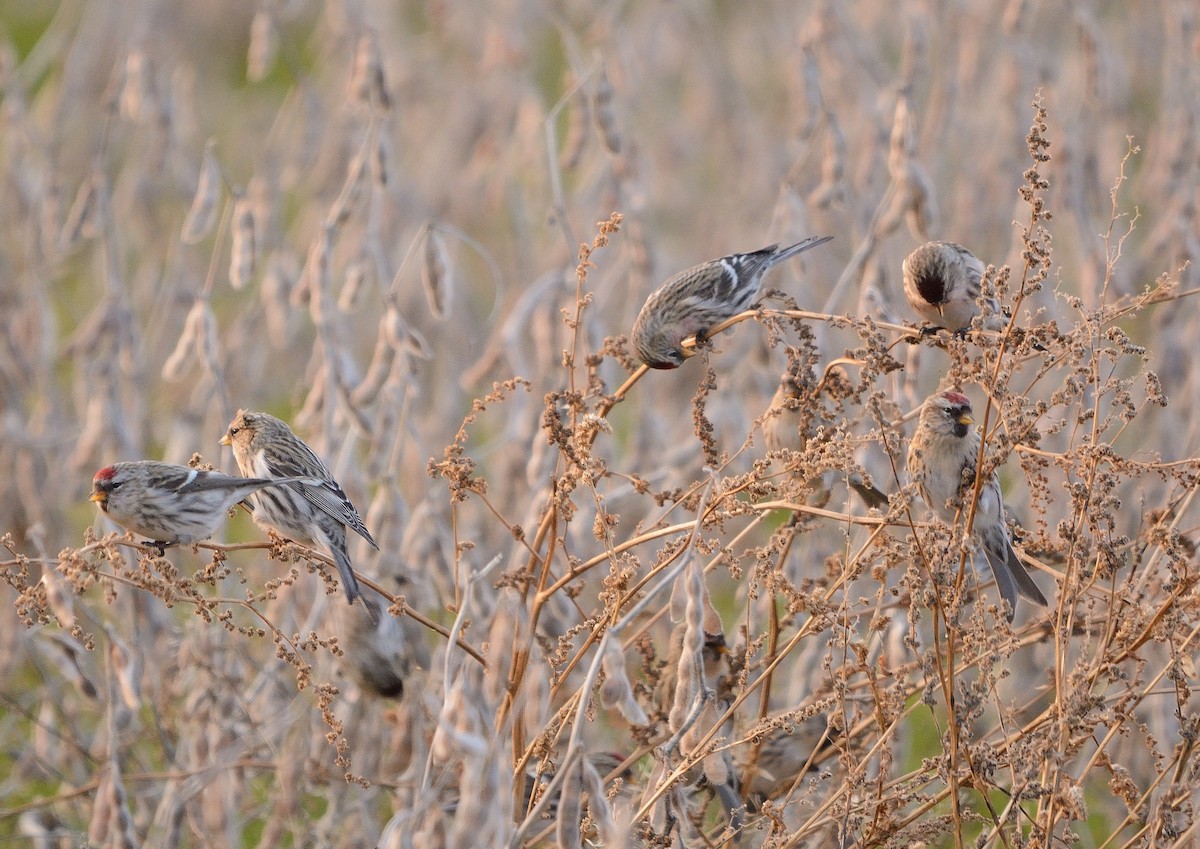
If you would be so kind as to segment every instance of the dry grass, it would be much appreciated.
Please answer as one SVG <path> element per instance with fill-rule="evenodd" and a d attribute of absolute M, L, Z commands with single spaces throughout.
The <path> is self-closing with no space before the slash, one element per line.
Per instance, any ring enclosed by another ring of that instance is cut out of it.
<path fill-rule="evenodd" d="M 1200 97 L 1195 13 L 1185 0 L 1073 10 L 1045 4 L 589 4 L 129 4 L 79 1 L 0 10 L 0 325 L 0 523 L 6 603 L 0 632 L 0 837 L 15 845 L 356 846 L 1188 846 L 1196 843 L 1196 560 L 1200 371 L 1195 367 Z M 121 458 L 201 459 L 234 470 L 216 442 L 240 405 L 280 413 L 328 460 L 382 547 L 352 549 L 358 571 L 396 602 L 378 633 L 344 603 L 320 557 L 232 519 L 223 539 L 161 556 L 96 521 L 84 498 L 94 469 Z M 942 381 L 971 395 L 1025 552 L 1053 605 L 1005 620 L 995 587 L 970 571 L 964 533 L 930 522 L 902 469 L 913 410 Z M 838 239 L 771 274 L 775 294 L 677 372 L 635 370 L 624 337 L 645 295 L 670 272 L 718 255 L 825 232 Z M 915 344 L 899 284 L 900 259 L 926 237 L 959 240 L 996 268 L 987 280 L 1016 317 L 1006 332 Z M 806 440 L 767 453 L 762 414 L 785 371 L 796 382 Z M 888 508 L 868 511 L 842 483 L 856 471 L 892 495 Z M 767 769 L 789 739 L 795 764 Z M 375 694 L 402 679 L 402 699 Z"/>

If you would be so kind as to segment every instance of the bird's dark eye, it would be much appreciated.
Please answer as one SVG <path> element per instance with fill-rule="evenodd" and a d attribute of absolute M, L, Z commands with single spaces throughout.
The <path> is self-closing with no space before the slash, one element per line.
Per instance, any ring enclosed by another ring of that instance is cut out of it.
<path fill-rule="evenodd" d="M 109 481 L 107 487 L 108 491 L 114 491 L 123 485 L 123 481 Z"/>
<path fill-rule="evenodd" d="M 236 427 L 229 427 L 229 434 L 231 437 L 236 436 L 240 429 Z"/>

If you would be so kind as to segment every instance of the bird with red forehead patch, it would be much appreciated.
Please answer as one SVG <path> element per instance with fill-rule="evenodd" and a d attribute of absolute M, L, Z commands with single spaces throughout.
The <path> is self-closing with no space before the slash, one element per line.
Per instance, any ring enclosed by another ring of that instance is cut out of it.
<path fill-rule="evenodd" d="M 953 525 L 959 515 L 966 516 L 969 511 L 969 500 L 974 492 L 981 438 L 979 431 L 973 427 L 971 401 L 959 391 L 948 390 L 933 394 L 922 405 L 917 427 L 908 452 L 907 465 L 910 474 L 917 483 L 923 500 L 941 521 Z M 972 532 L 995 578 L 1002 597 L 1009 607 L 1008 618 L 1012 622 L 1020 595 L 1041 606 L 1047 605 L 1047 600 L 1029 574 L 1012 546 L 1006 520 L 1006 512 L 998 475 L 993 473 L 980 485 Z"/>
<path fill-rule="evenodd" d="M 121 462 L 104 467 L 95 474 L 89 500 L 96 503 L 100 511 L 119 526 L 151 539 L 160 549 L 178 543 L 189 544 L 209 537 L 226 517 L 230 508 L 251 494 L 265 488 L 309 479 L 305 478 L 275 479 L 244 478 L 167 463 L 144 460 Z"/>

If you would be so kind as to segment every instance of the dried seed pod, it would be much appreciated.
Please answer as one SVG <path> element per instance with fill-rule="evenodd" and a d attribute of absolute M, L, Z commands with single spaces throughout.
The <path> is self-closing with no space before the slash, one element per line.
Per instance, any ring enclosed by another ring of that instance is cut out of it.
<path fill-rule="evenodd" d="M 113 640 L 110 646 L 110 663 L 116 675 L 118 690 L 126 707 L 133 711 L 139 710 L 141 703 L 139 682 L 141 671 L 141 665 L 127 647 Z"/>
<path fill-rule="evenodd" d="M 345 313 L 353 312 L 357 307 L 369 278 L 369 266 L 365 260 L 360 259 L 353 262 L 347 267 L 344 281 L 340 290 L 337 305 L 340 312 Z"/>
<path fill-rule="evenodd" d="M 63 737 L 59 728 L 60 716 L 59 706 L 51 697 L 42 701 L 33 733 L 34 752 L 43 764 L 55 764 L 59 762 L 63 748 Z"/>
<path fill-rule="evenodd" d="M 216 322 L 206 299 L 197 297 L 187 316 L 179 338 L 174 349 L 167 359 L 162 369 L 162 377 L 171 383 L 182 378 L 193 355 L 199 356 L 206 365 L 216 362 Z"/>
<path fill-rule="evenodd" d="M 389 343 L 397 352 L 404 351 L 426 360 L 431 359 L 432 355 L 432 350 L 422 334 L 411 327 L 394 304 L 389 304 L 385 316 L 383 328 Z"/>
<path fill-rule="evenodd" d="M 444 242 L 436 226 L 430 225 L 425 228 L 424 260 L 422 268 L 422 282 L 432 317 L 440 320 L 446 317 L 448 310 L 448 304 L 452 290 L 452 278 L 448 256 Z"/>
<path fill-rule="evenodd" d="M 805 114 L 804 121 L 799 133 L 801 139 L 808 139 L 816 130 L 818 122 L 824 111 L 824 98 L 822 92 L 820 80 L 820 73 L 815 53 L 811 47 L 805 44 L 801 51 L 800 71 L 802 78 L 802 87 L 804 92 Z"/>
<path fill-rule="evenodd" d="M 122 84 L 119 99 L 120 114 L 132 120 L 145 120 L 153 116 L 153 88 L 151 78 L 152 70 L 148 57 L 141 50 L 134 50 L 127 56 L 122 76 Z"/>
<path fill-rule="evenodd" d="M 928 173 L 920 163 L 914 160 L 910 163 L 905 183 L 909 198 L 905 213 L 906 221 L 913 236 L 922 241 L 929 241 L 938 230 L 940 225 L 939 210 L 932 181 Z"/>
<path fill-rule="evenodd" d="M 846 191 L 844 178 L 847 149 L 846 141 L 838 121 L 830 114 L 827 121 L 828 128 L 825 141 L 824 155 L 821 168 L 822 174 L 820 184 L 809 194 L 809 202 L 819 208 L 826 208 L 844 199 Z"/>
<path fill-rule="evenodd" d="M 114 756 L 109 762 L 110 766 L 108 790 L 111 794 L 111 811 L 110 830 L 115 835 L 110 845 L 119 849 L 139 849 L 141 842 L 138 838 L 134 829 L 132 813 L 129 804 L 129 798 L 124 785 Z"/>
<path fill-rule="evenodd" d="M 66 253 L 75 247 L 81 239 L 92 239 L 99 233 L 100 193 L 103 177 L 99 172 L 94 171 L 81 185 L 69 210 L 59 238 L 59 252 Z"/>
<path fill-rule="evenodd" d="M 253 83 L 261 82 L 269 73 L 274 64 L 278 52 L 279 36 L 275 19 L 268 8 L 260 7 L 255 13 L 251 23 L 249 44 L 247 56 L 247 79 Z"/>
<path fill-rule="evenodd" d="M 379 51 L 377 40 L 373 32 L 368 32 L 359 37 L 349 87 L 352 100 L 367 106 L 374 105 L 385 111 L 390 109 L 390 98 L 388 94 L 382 61 Z"/>
<path fill-rule="evenodd" d="M 87 846 L 107 846 L 113 816 L 112 803 L 112 795 L 110 791 L 110 785 L 112 778 L 110 773 L 104 771 L 99 780 L 94 795 L 94 802 L 87 834 Z"/>
<path fill-rule="evenodd" d="M 268 334 L 273 344 L 283 346 L 290 339 L 291 317 L 290 301 L 294 281 L 297 276 L 296 261 L 291 253 L 277 252 L 272 253 L 267 263 L 260 287 L 260 301 L 263 307 L 267 325 Z"/>
<path fill-rule="evenodd" d="M 583 769 L 583 757 L 576 757 L 573 762 L 569 763 L 562 768 L 567 771 L 563 778 L 559 795 L 556 823 L 556 842 L 559 847 L 578 847 L 582 845 L 580 822 L 582 815 Z"/>
<path fill-rule="evenodd" d="M 894 180 L 901 178 L 908 161 L 915 152 L 916 138 L 915 119 L 910 110 L 907 97 L 901 95 L 897 100 L 894 115 L 893 125 L 890 137 L 888 164 L 890 173 Z"/>
<path fill-rule="evenodd" d="M 570 101 L 570 107 L 567 111 L 567 127 L 559 158 L 560 167 L 567 171 L 577 167 L 586 149 L 590 135 L 589 127 L 592 121 L 591 104 L 582 91 L 577 91 Z"/>
<path fill-rule="evenodd" d="M 347 166 L 347 175 L 340 193 L 327 215 L 326 222 L 328 227 L 339 228 L 348 221 L 361 193 L 361 187 L 365 180 L 366 162 L 361 152 L 354 155 Z"/>
<path fill-rule="evenodd" d="M 599 68 L 594 94 L 594 112 L 597 126 L 606 149 L 613 155 L 619 154 L 621 150 L 621 140 L 613 102 L 615 93 L 607 74 L 606 69 L 603 65 Z"/>
<path fill-rule="evenodd" d="M 182 379 L 190 363 L 194 349 L 192 337 L 189 331 L 191 320 L 190 311 L 183 328 L 174 348 L 163 364 L 160 374 L 163 379 L 168 382 L 176 382 Z"/>
<path fill-rule="evenodd" d="M 311 318 L 315 326 L 323 328 L 328 310 L 332 285 L 331 267 L 333 250 L 333 227 L 327 222 L 311 247 L 304 275 L 309 291 L 308 304 Z"/>
<path fill-rule="evenodd" d="M 610 709 L 615 707 L 630 724 L 642 726 L 649 724 L 649 719 L 635 698 L 627 672 L 624 656 L 618 639 L 606 639 L 604 655 L 601 661 L 605 679 L 600 689 L 599 698 L 602 705 Z"/>
<path fill-rule="evenodd" d="M 220 184 L 220 172 L 218 164 L 213 153 L 214 142 L 210 140 L 206 145 L 202 161 L 195 194 L 181 231 L 181 240 L 186 244 L 195 244 L 210 234 L 216 222 L 216 215 Z"/>
<path fill-rule="evenodd" d="M 390 171 L 390 164 L 392 157 L 391 145 L 387 133 L 381 128 L 375 135 L 369 149 L 370 156 L 369 163 L 375 185 L 379 188 L 387 187 Z"/>
<path fill-rule="evenodd" d="M 74 595 L 66 590 L 63 585 L 62 576 L 56 568 L 46 568 L 43 572 L 39 582 L 43 588 L 48 606 L 62 628 L 69 630 L 75 625 L 75 616 L 73 610 L 73 601 Z"/>
<path fill-rule="evenodd" d="M 351 403 L 359 407 L 374 403 L 387 378 L 390 373 L 396 350 L 390 343 L 386 333 L 386 316 L 381 318 L 374 351 L 364 374 L 351 393 Z M 383 527 L 378 520 L 372 521 L 368 515 L 368 527 L 375 528 Z M 386 492 L 385 488 L 380 488 L 379 493 Z"/>
<path fill-rule="evenodd" d="M 236 290 L 242 289 L 249 283 L 255 272 L 256 264 L 256 245 L 255 220 L 251 203 L 243 196 L 235 201 L 233 210 L 231 256 L 229 276 L 231 286 Z"/>

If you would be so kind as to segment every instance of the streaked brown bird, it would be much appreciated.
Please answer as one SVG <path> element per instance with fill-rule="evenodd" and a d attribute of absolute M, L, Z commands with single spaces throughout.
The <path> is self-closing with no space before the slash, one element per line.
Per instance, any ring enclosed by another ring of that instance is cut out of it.
<path fill-rule="evenodd" d="M 969 328 L 972 320 L 979 312 L 978 301 L 985 264 L 960 244 L 944 241 L 932 241 L 919 246 L 906 257 L 902 265 L 904 293 L 911 307 L 920 318 L 933 326 L 957 332 Z M 996 299 L 989 299 L 990 314 L 985 322 L 985 329 L 997 331 L 1002 329 L 1008 321 Z"/>
<path fill-rule="evenodd" d="M 981 436 L 973 427 L 971 402 L 965 395 L 949 389 L 932 395 L 922 404 L 918 424 L 907 455 L 907 467 L 926 504 L 942 522 L 953 525 L 960 512 L 965 517 L 974 490 Z M 1010 623 L 1015 615 L 1019 595 L 1044 607 L 1048 602 L 1021 562 L 1011 543 L 999 477 L 994 473 L 981 485 L 973 525 L 973 532 L 982 553 L 995 578 L 1002 597 L 1009 607 L 1007 617 Z"/>
<path fill-rule="evenodd" d="M 231 446 L 239 468 L 246 477 L 273 478 L 301 476 L 317 480 L 316 484 L 296 482 L 256 493 L 252 498 L 255 524 L 301 544 L 320 547 L 331 555 L 336 565 L 350 604 L 361 595 L 347 551 L 346 528 L 351 528 L 374 547 L 378 547 L 353 504 L 316 454 L 281 420 L 266 413 L 238 410 L 220 444 Z"/>
<path fill-rule="evenodd" d="M 657 369 L 678 368 L 690 354 L 683 348 L 682 341 L 694 335 L 698 344 L 703 342 L 709 329 L 721 322 L 748 309 L 757 299 L 764 275 L 775 265 L 833 238 L 833 236 L 811 238 L 784 248 L 774 244 L 750 253 L 734 254 L 706 262 L 678 273 L 666 281 L 649 296 L 636 319 L 631 334 L 631 343 L 635 353 L 644 364 Z"/>
<path fill-rule="evenodd" d="M 101 468 L 94 476 L 92 493 L 89 497 L 107 517 L 125 529 L 149 538 L 161 550 L 170 545 L 191 543 L 208 538 L 227 517 L 229 509 L 252 494 L 267 488 L 314 483 L 310 477 L 292 477 L 284 480 L 228 476 L 222 473 L 155 461 L 143 460 L 121 462 Z"/>

